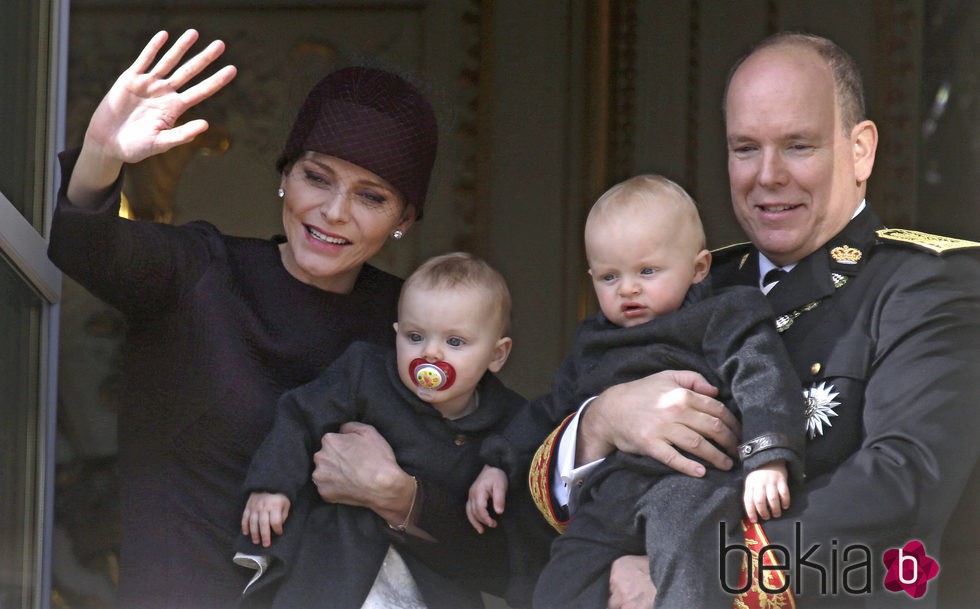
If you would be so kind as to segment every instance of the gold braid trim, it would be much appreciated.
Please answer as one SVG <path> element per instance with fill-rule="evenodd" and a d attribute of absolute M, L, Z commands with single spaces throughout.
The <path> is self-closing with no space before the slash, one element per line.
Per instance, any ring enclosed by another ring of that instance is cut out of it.
<path fill-rule="evenodd" d="M 562 521 L 555 512 L 552 501 L 550 475 L 551 471 L 550 466 L 560 435 L 575 414 L 571 414 L 544 440 L 532 459 L 528 479 L 529 489 L 533 500 L 537 508 L 548 524 L 560 533 L 564 533 L 568 520 Z"/>
<path fill-rule="evenodd" d="M 785 588 L 784 592 L 774 593 L 765 591 L 761 588 L 758 576 L 752 578 L 749 589 L 745 592 L 735 596 L 733 600 L 732 609 L 796 609 L 795 598 L 790 588 L 783 571 L 779 570 L 768 570 L 765 583 L 768 589 L 773 590 Z M 760 564 L 759 557 L 759 550 L 769 545 L 769 541 L 760 524 L 751 522 L 747 519 L 742 519 L 742 526 L 745 536 L 746 544 L 751 554 L 753 563 L 756 567 Z M 739 582 L 739 588 L 745 587 L 746 583 L 748 566 L 744 559 Z M 771 551 L 764 554 L 762 561 L 765 565 L 774 565 L 778 564 L 773 557 Z"/>
<path fill-rule="evenodd" d="M 923 232 L 904 229 L 886 228 L 876 231 L 877 236 L 884 240 L 912 245 L 924 250 L 940 255 L 948 251 L 980 247 L 980 243 L 966 240 L 947 237 Z"/>

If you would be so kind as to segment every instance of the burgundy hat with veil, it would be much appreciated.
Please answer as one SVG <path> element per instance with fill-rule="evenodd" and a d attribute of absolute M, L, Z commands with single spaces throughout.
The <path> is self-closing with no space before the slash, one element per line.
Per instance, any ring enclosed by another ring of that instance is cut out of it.
<path fill-rule="evenodd" d="M 378 69 L 351 66 L 329 74 L 312 89 L 300 110 L 276 166 L 280 172 L 307 150 L 337 157 L 371 171 L 391 184 L 416 211 L 416 218 L 421 218 L 428 185 L 436 154 L 438 135 L 434 111 L 425 97 L 413 86 L 397 75 Z"/>

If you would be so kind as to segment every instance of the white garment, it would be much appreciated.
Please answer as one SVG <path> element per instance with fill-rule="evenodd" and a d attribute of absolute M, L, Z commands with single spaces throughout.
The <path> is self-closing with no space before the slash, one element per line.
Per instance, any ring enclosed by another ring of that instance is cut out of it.
<path fill-rule="evenodd" d="M 361 609 L 427 609 L 415 581 L 403 559 L 393 546 L 390 546 L 374 583 Z"/>
<path fill-rule="evenodd" d="M 415 581 L 403 559 L 393 546 L 390 546 L 377 575 L 373 585 L 360 609 L 427 609 Z M 236 553 L 234 563 L 257 571 L 246 587 L 242 594 L 268 570 L 268 557 Z"/>

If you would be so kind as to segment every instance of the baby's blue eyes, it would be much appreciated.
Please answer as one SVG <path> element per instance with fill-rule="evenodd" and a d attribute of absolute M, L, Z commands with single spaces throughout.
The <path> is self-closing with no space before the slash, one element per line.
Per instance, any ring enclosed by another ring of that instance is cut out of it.
<path fill-rule="evenodd" d="M 618 275 L 614 273 L 608 273 L 600 276 L 600 280 L 604 282 L 610 282 L 614 281 L 618 279 Z M 645 267 L 639 271 L 639 275 L 652 275 L 656 273 L 656 269 L 649 267 Z"/>
<path fill-rule="evenodd" d="M 419 343 L 424 341 L 424 337 L 420 333 L 414 332 L 407 333 L 407 340 L 413 343 Z M 446 340 L 447 344 L 452 347 L 462 347 L 465 343 L 463 339 L 458 337 L 451 337 Z"/>

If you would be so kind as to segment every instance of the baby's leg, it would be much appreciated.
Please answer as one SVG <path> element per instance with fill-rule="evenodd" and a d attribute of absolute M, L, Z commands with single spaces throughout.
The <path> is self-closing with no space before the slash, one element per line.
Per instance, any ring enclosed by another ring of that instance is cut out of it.
<path fill-rule="evenodd" d="M 600 483 L 593 485 L 576 510 L 566 531 L 552 543 L 550 559 L 539 577 L 535 590 L 533 606 L 537 609 L 593 609 L 608 606 L 610 569 L 614 560 L 626 554 L 640 555 L 644 553 L 642 532 L 636 529 L 635 509 L 637 494 L 624 492 L 620 471 L 610 473 Z"/>
<path fill-rule="evenodd" d="M 666 476 L 650 487 L 638 503 L 638 514 L 645 532 L 646 549 L 650 559 L 651 577 L 657 589 L 656 609 L 684 609 L 692 607 L 732 607 L 732 598 L 721 586 L 721 544 L 719 540 L 719 523 L 725 522 L 728 535 L 725 544 L 744 543 L 741 526 L 741 477 L 730 472 L 723 472 L 709 468 L 705 479 L 678 475 Z M 737 585 L 741 554 L 729 552 L 724 572 L 727 576 L 729 586 Z"/>

